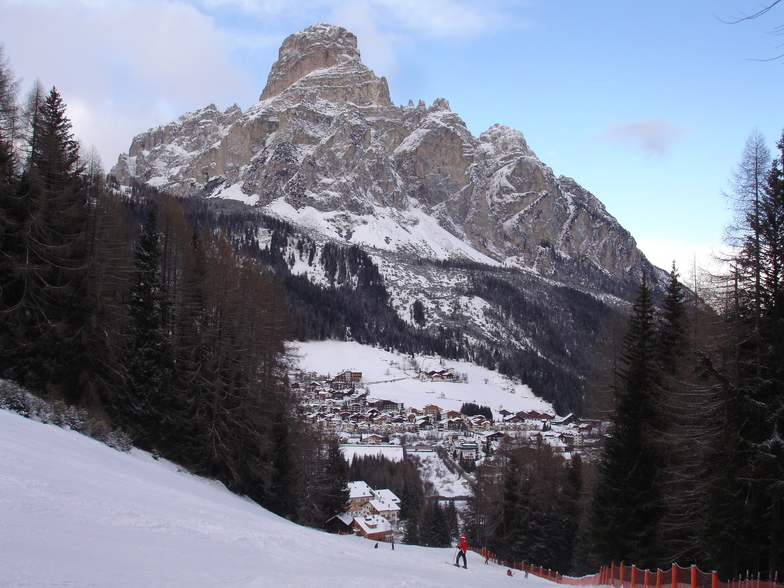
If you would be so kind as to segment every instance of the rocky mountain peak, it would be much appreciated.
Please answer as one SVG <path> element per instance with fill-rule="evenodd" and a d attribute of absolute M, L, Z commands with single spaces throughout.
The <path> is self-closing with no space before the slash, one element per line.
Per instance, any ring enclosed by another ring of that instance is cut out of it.
<path fill-rule="evenodd" d="M 347 78 L 345 85 L 352 83 L 382 85 L 381 100 L 385 104 L 389 102 L 388 90 L 384 79 L 379 80 L 372 72 L 361 63 L 360 54 L 357 45 L 357 36 L 341 27 L 323 23 L 319 23 L 291 35 L 285 39 L 279 51 L 279 58 L 273 65 L 269 74 L 267 84 L 260 97 L 262 101 L 278 96 L 314 72 L 321 72 L 322 76 L 316 75 L 317 79 L 324 76 L 324 70 L 338 70 L 328 77 Z M 370 92 L 372 99 L 379 98 L 377 90 Z M 324 85 L 322 79 L 316 85 Z"/>
<path fill-rule="evenodd" d="M 321 23 L 291 35 L 283 42 L 260 101 L 243 112 L 236 106 L 221 114 L 213 105 L 136 137 L 128 155 L 121 156 L 111 173 L 125 186 L 141 181 L 178 195 L 241 200 L 298 223 L 322 226 L 323 236 L 382 251 L 405 252 L 423 259 L 463 259 L 520 268 L 567 280 L 618 284 L 634 284 L 642 273 L 655 277 L 655 271 L 628 234 L 593 195 L 569 178 L 557 178 L 529 147 L 522 132 L 497 124 L 475 138 L 445 98 L 437 98 L 429 108 L 421 101 L 398 107 L 391 103 L 387 82 L 361 63 L 356 36 L 343 28 Z"/>

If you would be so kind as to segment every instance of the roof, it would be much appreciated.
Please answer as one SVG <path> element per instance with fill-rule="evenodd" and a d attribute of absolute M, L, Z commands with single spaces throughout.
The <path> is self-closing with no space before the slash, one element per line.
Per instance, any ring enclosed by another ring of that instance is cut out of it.
<path fill-rule="evenodd" d="M 365 498 L 369 498 L 373 497 L 373 491 L 367 483 L 363 481 L 348 482 L 349 494 L 349 500 L 354 499 Z"/>
<path fill-rule="evenodd" d="M 335 515 L 326 522 L 332 521 L 333 519 L 337 519 L 345 525 L 350 527 L 353 519 L 353 517 L 347 513 L 343 513 L 341 514 Z"/>
<path fill-rule="evenodd" d="M 382 500 L 372 500 L 368 503 L 378 512 L 399 511 L 400 507 L 395 503 L 389 502 Z"/>
<path fill-rule="evenodd" d="M 354 524 L 360 527 L 365 534 L 370 534 L 383 532 L 392 530 L 392 525 L 387 519 L 379 515 L 369 515 L 367 516 L 354 518 Z"/>
<path fill-rule="evenodd" d="M 400 504 L 400 498 L 395 495 L 391 490 L 387 489 L 382 489 L 374 491 L 375 494 L 379 499 L 396 504 Z"/>

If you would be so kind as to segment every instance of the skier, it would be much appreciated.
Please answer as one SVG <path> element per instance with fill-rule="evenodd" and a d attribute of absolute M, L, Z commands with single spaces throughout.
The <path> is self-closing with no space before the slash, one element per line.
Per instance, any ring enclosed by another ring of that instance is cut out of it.
<path fill-rule="evenodd" d="M 464 535 L 461 535 L 460 540 L 458 547 L 458 552 L 456 557 L 455 566 L 459 566 L 460 559 L 462 556 L 463 563 L 463 567 L 467 569 L 466 557 L 466 553 L 468 548 L 467 541 Z"/>
<path fill-rule="evenodd" d="M 511 569 L 508 569 L 507 571 L 507 575 L 511 577 L 512 576 L 514 575 Z"/>

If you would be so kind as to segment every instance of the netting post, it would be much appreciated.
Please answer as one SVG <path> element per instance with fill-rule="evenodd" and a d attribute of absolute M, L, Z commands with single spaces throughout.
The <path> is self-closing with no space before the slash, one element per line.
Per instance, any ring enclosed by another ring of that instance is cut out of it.
<path fill-rule="evenodd" d="M 677 564 L 673 563 L 672 566 L 672 588 L 678 588 L 677 568 Z"/>
<path fill-rule="evenodd" d="M 691 568 L 691 588 L 697 588 L 697 570 L 696 565 L 692 565 Z"/>
<path fill-rule="evenodd" d="M 718 588 L 718 581 L 717 572 L 713 571 L 711 575 L 711 588 Z"/>
<path fill-rule="evenodd" d="M 612 585 L 614 586 L 615 566 L 614 562 L 615 561 L 611 562 L 610 572 L 610 576 L 608 584 Z"/>
<path fill-rule="evenodd" d="M 636 586 L 636 572 L 637 570 L 636 565 L 633 564 L 631 567 L 631 571 L 630 580 L 631 588 L 635 588 Z"/>

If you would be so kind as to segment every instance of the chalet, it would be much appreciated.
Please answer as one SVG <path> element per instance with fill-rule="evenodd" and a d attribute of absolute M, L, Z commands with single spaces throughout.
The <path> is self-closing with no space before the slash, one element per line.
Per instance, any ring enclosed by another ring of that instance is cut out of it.
<path fill-rule="evenodd" d="M 354 533 L 353 517 L 346 513 L 336 515 L 325 522 L 323 526 L 324 530 L 330 533 L 342 535 L 348 535 Z"/>
<path fill-rule="evenodd" d="M 398 522 L 399 519 L 400 505 L 377 498 L 369 502 L 370 513 L 382 516 L 395 526 Z"/>
<path fill-rule="evenodd" d="M 467 423 L 461 418 L 450 418 L 446 420 L 446 429 L 452 431 L 464 431 L 468 429 Z"/>
<path fill-rule="evenodd" d="M 454 368 L 444 368 L 446 369 L 439 370 L 421 371 L 418 378 L 422 381 L 445 382 L 452 382 L 457 380 Z"/>
<path fill-rule="evenodd" d="M 374 490 L 373 492 L 379 499 L 399 506 L 401 501 L 391 490 L 387 489 L 383 489 L 379 490 Z"/>
<path fill-rule="evenodd" d="M 349 497 L 347 505 L 347 514 L 352 517 L 377 516 L 383 517 L 391 523 L 396 525 L 399 519 L 400 505 L 400 500 L 390 489 L 374 490 L 364 481 L 356 481 L 348 483 Z"/>
<path fill-rule="evenodd" d="M 479 455 L 479 451 L 478 444 L 474 442 L 463 442 L 458 445 L 457 448 L 458 455 L 463 459 L 468 460 L 476 460 Z"/>
<path fill-rule="evenodd" d="M 577 417 L 572 413 L 571 413 L 563 417 L 556 417 L 552 419 L 552 426 L 564 426 L 569 425 L 574 423 L 579 424 Z"/>
<path fill-rule="evenodd" d="M 483 431 L 489 431 L 492 427 L 492 422 L 484 417 L 483 415 L 475 415 L 469 419 L 469 427 L 474 430 Z"/>
<path fill-rule="evenodd" d="M 363 517 L 355 517 L 352 523 L 357 533 L 365 538 L 377 541 L 385 541 L 392 536 L 392 524 L 386 519 L 379 515 L 368 515 Z"/>
<path fill-rule="evenodd" d="M 446 412 L 446 418 L 449 419 L 454 419 L 458 418 L 461 419 L 463 418 L 463 414 L 458 411 L 450 410 Z"/>
<path fill-rule="evenodd" d="M 399 403 L 388 400 L 381 399 L 371 402 L 367 405 L 381 412 L 397 412 L 401 409 L 403 405 Z"/>
<path fill-rule="evenodd" d="M 433 425 L 431 417 L 427 416 L 417 418 L 416 425 L 420 430 L 432 429 Z"/>
<path fill-rule="evenodd" d="M 353 516 L 360 516 L 366 514 L 370 514 L 369 502 L 375 498 L 373 491 L 368 484 L 363 481 L 353 481 L 348 484 L 349 493 L 347 513 Z"/>
<path fill-rule="evenodd" d="M 544 417 L 543 413 L 533 410 L 529 411 L 520 411 L 516 413 L 518 417 L 522 420 L 541 421 Z"/>
<path fill-rule="evenodd" d="M 434 405 L 430 404 L 425 406 L 423 410 L 424 415 L 430 417 L 434 420 L 437 421 L 441 419 L 440 410 L 439 406 Z"/>
<path fill-rule="evenodd" d="M 495 431 L 484 436 L 484 440 L 487 442 L 491 442 L 495 443 L 500 441 L 505 435 L 503 433 Z"/>
<path fill-rule="evenodd" d="M 371 445 L 376 445 L 382 443 L 382 437 L 373 433 L 362 438 L 362 444 Z"/>

